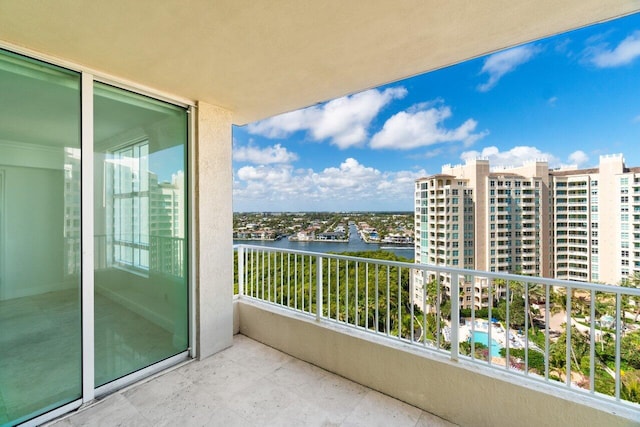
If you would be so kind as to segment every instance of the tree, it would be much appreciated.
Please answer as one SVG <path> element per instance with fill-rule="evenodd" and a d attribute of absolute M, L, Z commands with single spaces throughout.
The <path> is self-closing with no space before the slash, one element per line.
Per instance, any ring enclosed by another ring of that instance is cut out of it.
<path fill-rule="evenodd" d="M 521 297 L 516 297 L 510 302 L 509 307 L 509 328 L 519 329 L 523 327 L 525 322 L 524 307 L 524 299 Z M 507 318 L 507 300 L 502 300 L 498 305 L 495 311 L 496 317 L 506 322 Z"/>
<path fill-rule="evenodd" d="M 634 322 L 637 322 L 640 315 L 640 298 L 636 297 L 631 297 L 625 294 L 622 298 L 623 311 L 628 311 L 634 313 Z M 640 287 L 640 272 L 635 272 L 631 278 L 621 282 L 621 286 L 628 288 L 636 288 Z"/>
<path fill-rule="evenodd" d="M 581 361 L 583 357 L 588 355 L 590 350 L 590 346 L 588 337 L 581 333 L 576 327 L 572 326 L 571 329 L 571 347 L 570 351 L 571 357 L 571 367 L 572 371 L 581 371 Z M 561 371 L 566 370 L 566 346 L 567 334 L 565 330 L 560 336 L 557 341 L 550 346 L 549 355 L 549 362 L 551 366 Z"/>
<path fill-rule="evenodd" d="M 434 313 L 436 309 L 438 296 L 441 298 L 442 293 L 444 293 L 444 290 L 438 288 L 440 287 L 436 278 L 435 277 L 429 280 L 425 286 L 425 293 L 426 291 L 425 299 L 427 310 Z"/>
<path fill-rule="evenodd" d="M 640 369 L 640 331 L 635 331 L 624 336 L 621 341 L 621 359 L 625 362 L 631 367 L 635 369 Z"/>
<path fill-rule="evenodd" d="M 541 375 L 544 375 L 545 369 L 545 361 L 543 353 L 529 349 L 528 352 L 528 366 L 530 371 L 533 371 Z M 510 365 L 518 369 L 524 370 L 525 350 L 523 349 L 510 349 Z M 506 350 L 504 348 L 500 350 L 502 357 L 506 357 Z"/>
<path fill-rule="evenodd" d="M 489 359 L 489 348 L 485 345 L 481 343 L 475 342 L 473 346 L 474 348 L 474 358 L 481 360 L 485 360 L 485 361 Z M 471 350 L 472 346 L 470 341 L 465 341 L 460 343 L 460 352 L 465 355 L 470 356 L 471 354 Z"/>

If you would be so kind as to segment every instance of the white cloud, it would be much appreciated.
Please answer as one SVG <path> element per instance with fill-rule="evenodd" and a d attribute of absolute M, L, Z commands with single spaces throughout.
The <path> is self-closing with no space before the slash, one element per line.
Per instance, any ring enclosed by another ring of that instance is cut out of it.
<path fill-rule="evenodd" d="M 354 158 L 348 158 L 338 167 L 331 167 L 313 175 L 314 181 L 317 187 L 322 191 L 330 190 L 332 191 L 351 190 L 360 191 L 364 190 L 373 182 L 377 180 L 381 172 L 371 167 L 366 167 L 362 165 Z"/>
<path fill-rule="evenodd" d="M 588 155 L 583 151 L 581 150 L 577 150 L 570 154 L 568 158 L 570 163 L 572 163 L 578 166 L 580 166 L 587 162 L 589 159 Z"/>
<path fill-rule="evenodd" d="M 300 210 L 346 210 L 361 209 L 384 210 L 413 210 L 413 189 L 415 178 L 428 175 L 425 170 L 411 171 L 384 172 L 372 167 L 364 165 L 353 158 L 347 158 L 339 166 L 329 167 L 319 171 L 308 169 L 294 169 L 291 165 L 247 166 L 241 168 L 234 174 L 234 211 L 261 210 L 293 211 Z"/>
<path fill-rule="evenodd" d="M 306 108 L 277 116 L 249 125 L 247 130 L 253 134 L 258 134 L 270 138 L 284 138 L 297 131 L 305 131 L 314 140 L 319 141 L 327 139 L 333 144 L 343 149 L 364 144 L 368 136 L 368 128 L 371 122 L 383 108 L 393 100 L 403 98 L 408 93 L 404 87 L 387 88 L 383 91 L 374 89 L 333 100 L 323 105 Z"/>
<path fill-rule="evenodd" d="M 540 50 L 536 45 L 525 45 L 491 55 L 486 59 L 480 73 L 487 73 L 489 77 L 487 82 L 482 84 L 478 85 L 477 89 L 482 92 L 488 91 L 494 87 L 504 75 L 514 70 L 519 66 L 531 60 Z"/>
<path fill-rule="evenodd" d="M 548 105 L 555 107 L 557 103 L 558 99 L 555 95 L 547 100 Z"/>
<path fill-rule="evenodd" d="M 640 56 L 640 31 L 635 31 L 623 40 L 613 49 L 608 48 L 607 44 L 600 44 L 586 49 L 586 55 L 589 61 L 594 65 L 600 68 L 608 68 L 626 65 L 630 63 Z"/>
<path fill-rule="evenodd" d="M 554 45 L 554 50 L 558 53 L 562 54 L 566 54 L 571 57 L 572 53 L 569 48 L 572 42 L 573 41 L 569 38 L 565 38 L 556 42 Z"/>
<path fill-rule="evenodd" d="M 256 164 L 276 164 L 289 163 L 298 160 L 298 156 L 279 144 L 272 146 L 261 148 L 251 144 L 244 146 L 238 146 L 234 145 L 233 150 L 233 160 L 241 162 L 246 162 Z"/>
<path fill-rule="evenodd" d="M 248 125 L 248 129 L 249 133 L 261 135 L 271 139 L 278 138 L 284 138 L 292 133 L 308 128 L 307 123 L 314 119 L 315 107 L 299 110 L 286 113 L 276 116 L 254 123 Z"/>
<path fill-rule="evenodd" d="M 422 157 L 429 159 L 432 158 L 436 157 L 441 155 L 444 151 L 442 148 L 438 148 L 436 149 L 430 150 L 424 153 Z"/>
<path fill-rule="evenodd" d="M 406 150 L 446 142 L 463 142 L 467 147 L 488 133 L 487 131 L 474 133 L 478 123 L 473 119 L 468 119 L 456 129 L 448 129 L 441 124 L 453 114 L 448 106 L 435 107 L 431 102 L 414 106 L 408 110 L 397 113 L 387 120 L 382 129 L 371 138 L 370 147 L 376 149 L 397 149 Z"/>
<path fill-rule="evenodd" d="M 640 115 L 636 115 L 638 116 L 634 117 L 632 121 L 635 123 L 640 123 Z"/>
<path fill-rule="evenodd" d="M 496 146 L 489 146 L 480 151 L 467 151 L 462 153 L 460 157 L 465 161 L 480 158 L 489 160 L 491 167 L 515 167 L 520 166 L 525 162 L 537 160 L 547 160 L 552 168 L 560 165 L 559 160 L 551 154 L 543 152 L 536 147 L 528 146 L 517 146 L 507 151 L 500 151 Z"/>

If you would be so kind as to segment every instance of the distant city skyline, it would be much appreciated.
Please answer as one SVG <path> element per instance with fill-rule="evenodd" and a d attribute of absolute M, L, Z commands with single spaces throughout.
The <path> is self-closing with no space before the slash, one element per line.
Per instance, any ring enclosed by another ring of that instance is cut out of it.
<path fill-rule="evenodd" d="M 240 127 L 234 127 L 234 211 L 408 211 L 413 209 L 414 179 L 440 172 L 443 164 L 458 164 L 474 158 L 488 158 L 493 165 L 518 166 L 527 160 L 545 159 L 552 168 L 573 164 L 581 168 L 597 166 L 600 155 L 622 153 L 628 166 L 640 165 L 640 83 L 640 13 L 526 44 L 439 70 Z"/>

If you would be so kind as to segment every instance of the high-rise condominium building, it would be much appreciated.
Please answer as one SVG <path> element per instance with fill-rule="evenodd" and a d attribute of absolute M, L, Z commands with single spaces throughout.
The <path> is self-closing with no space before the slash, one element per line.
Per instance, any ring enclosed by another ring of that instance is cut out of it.
<path fill-rule="evenodd" d="M 443 165 L 442 173 L 417 180 L 416 185 L 416 225 L 415 262 L 498 272 L 519 272 L 532 275 L 549 275 L 549 224 L 544 214 L 549 208 L 549 170 L 546 162 L 532 162 L 518 168 L 491 170 L 488 160 L 473 160 L 464 165 Z M 471 284 L 462 284 L 464 296 L 461 302 L 463 306 L 485 306 L 481 290 L 487 286 L 486 281 L 476 281 L 474 293 Z M 425 282 L 432 279 L 417 276 L 415 289 L 420 290 Z M 442 282 L 448 288 L 449 277 L 441 277 Z"/>
<path fill-rule="evenodd" d="M 626 168 L 622 155 L 600 156 L 599 168 L 580 170 L 559 170 L 551 172 L 553 199 L 553 209 L 551 217 L 553 221 L 553 277 L 572 280 L 598 282 L 617 284 L 640 272 L 640 168 Z"/>
<path fill-rule="evenodd" d="M 566 168 L 549 170 L 547 161 L 532 161 L 519 167 L 491 168 L 488 160 L 474 160 L 458 166 L 444 165 L 441 173 L 416 180 L 415 192 L 415 259 L 417 263 L 440 265 L 497 272 L 507 272 L 580 281 L 598 281 L 615 284 L 640 271 L 640 168 L 626 168 L 622 155 L 601 156 L 599 168 L 589 169 Z M 469 297 L 470 284 L 463 284 L 462 306 L 484 306 L 482 299 Z M 414 280 L 419 291 L 427 279 L 417 275 Z M 475 283 L 478 296 L 486 283 Z M 449 278 L 441 277 L 446 288 Z"/>

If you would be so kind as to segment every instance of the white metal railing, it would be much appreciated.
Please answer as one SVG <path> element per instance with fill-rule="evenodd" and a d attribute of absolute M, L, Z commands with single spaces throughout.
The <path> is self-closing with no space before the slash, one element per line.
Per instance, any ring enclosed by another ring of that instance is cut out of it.
<path fill-rule="evenodd" d="M 239 297 L 256 299 L 313 316 L 319 321 L 335 322 L 431 351 L 445 353 L 453 360 L 462 359 L 581 393 L 588 393 L 611 402 L 635 406 L 640 400 L 640 311 L 640 289 L 453 268 L 375 259 L 237 244 L 236 284 Z"/>

